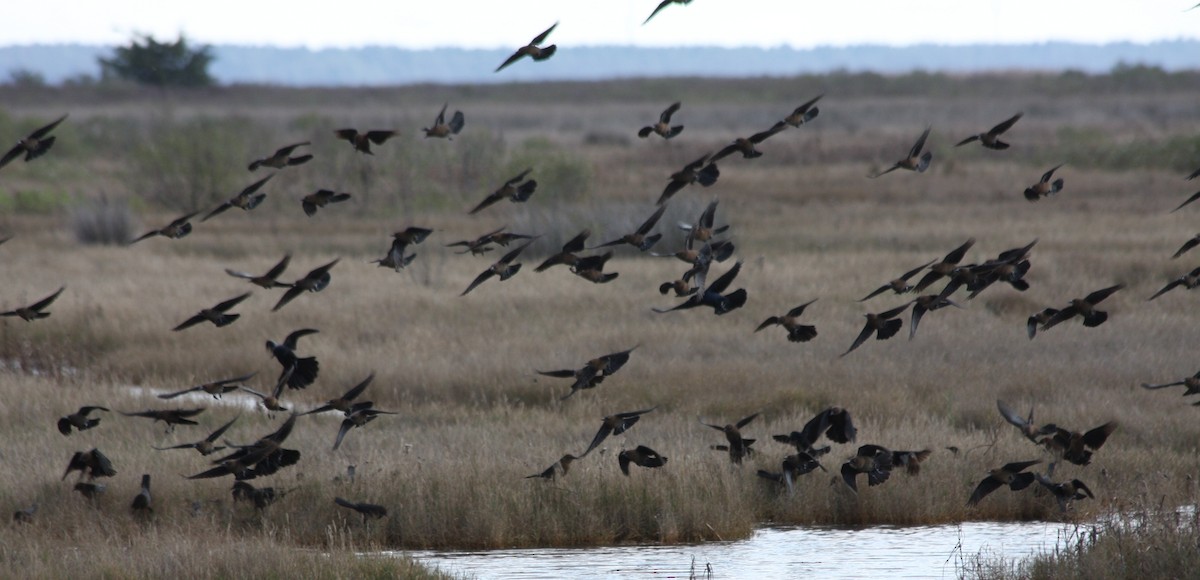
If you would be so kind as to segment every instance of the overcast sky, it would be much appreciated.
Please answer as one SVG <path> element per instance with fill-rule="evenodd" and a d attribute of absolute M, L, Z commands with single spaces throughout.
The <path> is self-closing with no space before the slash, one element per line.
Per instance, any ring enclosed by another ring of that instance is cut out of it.
<path fill-rule="evenodd" d="M 173 39 L 180 31 L 195 42 L 214 44 L 269 45 L 317 48 L 380 45 L 407 47 L 516 48 L 558 20 L 561 24 L 548 41 L 562 45 L 715 46 L 746 46 L 807 48 L 820 45 L 842 46 L 867 43 L 901 45 L 929 42 L 948 44 L 1065 41 L 1096 43 L 1120 41 L 1144 42 L 1200 38 L 1200 9 L 1187 11 L 1197 0 L 855 0 L 694 0 L 690 5 L 669 5 L 644 27 L 642 23 L 658 4 L 658 0 L 326 0 L 205 0 L 184 2 L 171 0 L 51 0 L 41 3 L 22 3 L 19 9 L 5 10 L 0 22 L 0 45 L 47 43 L 121 44 L 135 33 L 150 33 L 160 39 Z"/>

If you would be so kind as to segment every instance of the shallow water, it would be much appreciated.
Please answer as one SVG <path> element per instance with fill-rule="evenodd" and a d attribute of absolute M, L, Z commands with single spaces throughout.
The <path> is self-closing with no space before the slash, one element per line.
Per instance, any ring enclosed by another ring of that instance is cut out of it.
<path fill-rule="evenodd" d="M 688 545 L 655 545 L 565 549 L 518 549 L 471 552 L 413 552 L 408 554 L 423 563 L 460 576 L 483 579 L 500 578 L 877 578 L 955 578 L 977 561 L 1019 560 L 1072 541 L 1080 531 L 1075 525 L 1045 522 L 966 522 L 952 525 L 909 527 L 873 527 L 857 529 L 823 527 L 761 528 L 746 540 Z"/>

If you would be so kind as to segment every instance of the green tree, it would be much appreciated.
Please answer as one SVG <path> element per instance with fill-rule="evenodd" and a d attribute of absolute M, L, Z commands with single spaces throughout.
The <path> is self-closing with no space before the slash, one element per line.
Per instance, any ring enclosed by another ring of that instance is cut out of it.
<path fill-rule="evenodd" d="M 211 47 L 207 45 L 196 48 L 190 47 L 182 35 L 173 42 L 159 42 L 148 34 L 132 40 L 128 45 L 117 47 L 111 58 L 98 58 L 105 79 L 115 78 L 155 86 L 197 87 L 214 85 L 216 81 L 208 74 L 208 66 L 214 59 L 211 53 Z"/>

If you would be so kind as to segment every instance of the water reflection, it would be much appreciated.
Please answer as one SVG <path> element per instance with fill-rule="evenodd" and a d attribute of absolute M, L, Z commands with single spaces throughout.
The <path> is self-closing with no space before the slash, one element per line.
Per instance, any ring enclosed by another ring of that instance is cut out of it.
<path fill-rule="evenodd" d="M 990 561 L 1023 559 L 1074 540 L 1079 529 L 1074 525 L 1046 522 L 967 522 L 953 525 L 914 527 L 874 527 L 859 529 L 809 527 L 799 528 L 762 528 L 746 540 L 693 545 L 604 547 L 580 549 L 519 549 L 476 552 L 416 552 L 408 554 L 421 562 L 460 576 L 476 578 L 768 578 L 956 578 L 979 559 Z"/>

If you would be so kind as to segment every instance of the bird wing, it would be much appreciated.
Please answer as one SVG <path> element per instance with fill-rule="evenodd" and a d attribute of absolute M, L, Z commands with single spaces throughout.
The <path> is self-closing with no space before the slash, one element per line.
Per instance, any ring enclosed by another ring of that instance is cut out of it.
<path fill-rule="evenodd" d="M 636 233 L 643 236 L 649 233 L 657 223 L 666 210 L 666 206 L 664 205 L 659 207 L 650 217 L 637 228 Z"/>
<path fill-rule="evenodd" d="M 246 299 L 252 294 L 248 292 L 217 304 L 212 309 L 220 312 L 224 312 L 232 308 Z"/>
<path fill-rule="evenodd" d="M 504 198 L 503 190 L 498 190 L 488 196 L 472 209 L 468 213 L 472 215 L 496 203 Z"/>
<path fill-rule="evenodd" d="M 1113 286 L 1090 293 L 1085 299 L 1090 304 L 1094 305 L 1099 303 L 1117 291 L 1123 288 L 1123 284 L 1118 284 Z"/>
<path fill-rule="evenodd" d="M 967 506 L 974 506 L 986 496 L 1004 485 L 1001 481 L 989 475 L 980 482 L 973 492 L 967 502 Z"/>
<path fill-rule="evenodd" d="M 65 289 L 65 286 L 58 289 L 55 293 L 42 299 L 28 307 L 31 310 L 36 311 L 40 311 L 46 308 L 58 298 Z"/>
<path fill-rule="evenodd" d="M 462 293 L 460 296 L 464 296 L 478 286 L 490 278 L 495 275 L 494 271 L 490 268 L 478 275 Z"/>
<path fill-rule="evenodd" d="M 788 311 L 786 315 L 790 317 L 797 317 L 801 316 L 807 307 L 817 301 L 817 299 L 813 299 L 792 309 Z"/>
<path fill-rule="evenodd" d="M 1023 115 L 1023 113 L 1017 113 L 1016 115 L 998 124 L 988 131 L 988 134 L 994 136 L 1000 135 L 1010 129 Z"/>
<path fill-rule="evenodd" d="M 859 347 L 872 335 L 874 329 L 868 322 L 850 347 L 840 356 L 843 357 Z"/>
<path fill-rule="evenodd" d="M 1040 179 L 1040 183 L 1048 183 L 1052 177 L 1055 171 L 1060 168 L 1064 164 L 1059 164 L 1044 173 Z"/>
<path fill-rule="evenodd" d="M 927 127 L 910 150 L 909 154 L 909 158 L 919 157 L 925 145 L 928 136 L 931 130 L 931 127 Z"/>
<path fill-rule="evenodd" d="M 211 433 L 211 434 L 204 439 L 210 443 L 215 443 L 219 437 L 225 433 L 239 417 L 240 415 L 235 417 Z"/>
<path fill-rule="evenodd" d="M 743 262 L 738 260 L 732 268 L 723 274 L 704 290 L 704 292 L 714 292 L 719 294 L 723 293 L 732 283 L 740 271 Z"/>
<path fill-rule="evenodd" d="M 543 32 L 535 37 L 530 41 L 530 45 L 538 45 L 545 41 L 546 39 L 558 25 L 558 22 L 557 22 Z"/>
<path fill-rule="evenodd" d="M 681 108 L 681 102 L 676 102 L 672 104 L 660 114 L 660 122 L 665 124 L 670 123 L 671 116 Z M 664 5 L 668 2 L 664 2 Z M 662 6 L 660 5 L 660 10 Z"/>
<path fill-rule="evenodd" d="M 302 337 L 309 335 L 318 333 L 318 330 L 310 328 L 305 328 L 291 332 L 284 340 L 283 345 L 288 348 L 293 350 L 297 348 L 298 340 Z"/>

